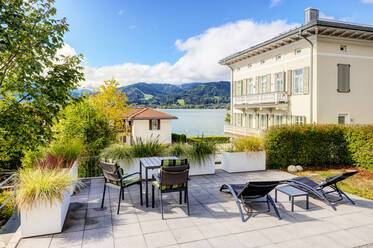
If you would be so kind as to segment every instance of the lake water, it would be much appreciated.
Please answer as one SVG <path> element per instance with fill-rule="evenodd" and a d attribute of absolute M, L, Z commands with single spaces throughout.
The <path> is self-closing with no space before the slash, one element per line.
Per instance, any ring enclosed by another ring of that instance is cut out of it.
<path fill-rule="evenodd" d="M 225 109 L 161 109 L 159 110 L 173 115 L 178 116 L 178 119 L 172 121 L 172 133 L 185 134 L 188 136 L 197 136 L 224 135 L 224 121 L 227 110 Z"/>

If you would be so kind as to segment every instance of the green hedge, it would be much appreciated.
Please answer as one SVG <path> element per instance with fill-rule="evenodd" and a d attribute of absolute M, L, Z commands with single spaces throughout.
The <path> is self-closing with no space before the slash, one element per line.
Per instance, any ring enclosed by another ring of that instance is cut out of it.
<path fill-rule="evenodd" d="M 294 125 L 292 126 L 286 126 L 274 127 L 268 130 L 265 137 L 265 143 L 267 154 L 267 165 L 272 168 L 284 168 L 291 164 L 295 165 L 312 166 L 347 165 L 355 164 L 365 168 L 373 168 L 373 125 L 356 125 L 352 126 L 332 125 Z"/>
<path fill-rule="evenodd" d="M 230 142 L 230 138 L 225 136 L 205 136 L 201 137 L 188 137 L 187 140 L 189 143 L 198 142 L 202 140 L 209 142 L 211 142 L 219 144 L 224 143 L 228 143 Z"/>
<path fill-rule="evenodd" d="M 172 143 L 185 143 L 187 142 L 187 138 L 185 134 L 182 134 L 172 133 Z"/>

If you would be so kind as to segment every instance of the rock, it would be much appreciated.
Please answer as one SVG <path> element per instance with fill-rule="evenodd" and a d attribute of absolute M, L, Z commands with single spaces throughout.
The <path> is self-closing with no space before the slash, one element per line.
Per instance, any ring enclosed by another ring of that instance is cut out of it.
<path fill-rule="evenodd" d="M 297 172 L 297 167 L 293 165 L 289 165 L 287 168 L 287 170 L 289 173 L 293 173 Z"/>
<path fill-rule="evenodd" d="M 303 167 L 301 165 L 297 165 L 296 168 L 298 172 L 303 171 Z"/>

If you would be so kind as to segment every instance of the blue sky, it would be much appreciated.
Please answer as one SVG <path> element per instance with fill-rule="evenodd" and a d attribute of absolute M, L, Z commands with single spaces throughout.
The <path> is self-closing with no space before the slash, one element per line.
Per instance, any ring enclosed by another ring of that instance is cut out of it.
<path fill-rule="evenodd" d="M 70 49 L 85 55 L 86 79 L 85 86 L 98 86 L 104 79 L 116 78 L 123 84 L 133 83 L 138 81 L 179 83 L 193 81 L 225 80 L 229 74 L 225 68 L 221 68 L 217 63 L 218 59 L 235 51 L 245 48 L 270 37 L 289 28 L 303 23 L 303 10 L 310 6 L 319 8 L 324 17 L 360 23 L 373 24 L 373 0 L 330 0 L 308 1 L 284 0 L 260 0 L 255 1 L 241 0 L 230 1 L 224 0 L 113 0 L 57 0 L 58 15 L 67 17 L 70 28 L 70 32 L 66 34 L 65 41 Z"/>

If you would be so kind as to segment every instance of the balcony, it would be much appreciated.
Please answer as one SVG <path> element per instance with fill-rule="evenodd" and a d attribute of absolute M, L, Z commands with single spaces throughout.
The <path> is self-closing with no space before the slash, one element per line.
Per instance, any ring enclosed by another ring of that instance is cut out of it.
<path fill-rule="evenodd" d="M 265 93 L 257 94 L 242 96 L 237 96 L 233 97 L 233 104 L 237 106 L 238 105 L 244 106 L 251 105 L 276 105 L 282 103 L 287 103 L 288 101 L 288 96 L 286 92 L 272 92 L 270 93 Z"/>
<path fill-rule="evenodd" d="M 232 125 L 224 125 L 224 133 L 231 134 L 239 136 L 257 135 L 260 135 L 262 131 L 261 129 L 252 128 L 236 126 Z"/>

